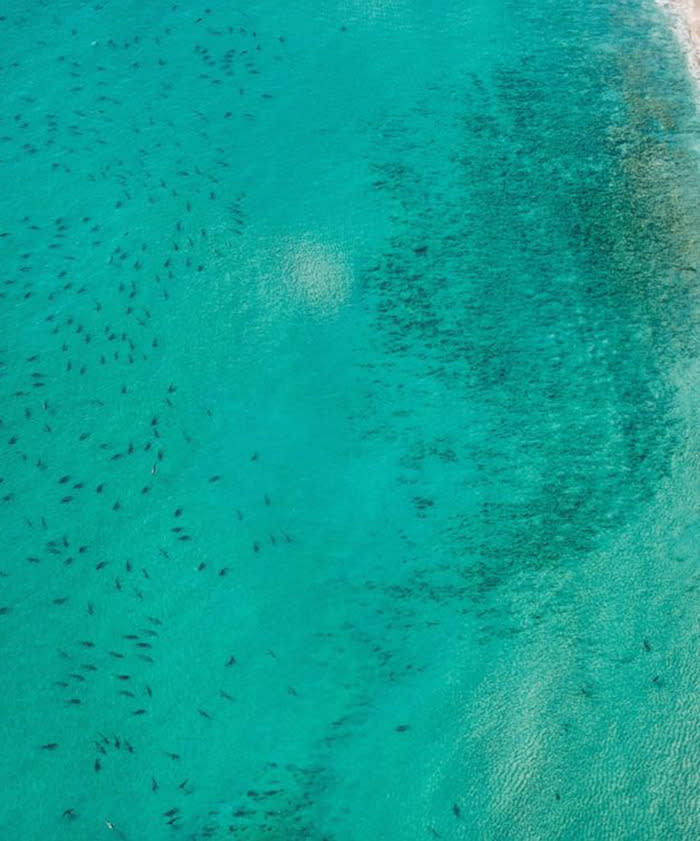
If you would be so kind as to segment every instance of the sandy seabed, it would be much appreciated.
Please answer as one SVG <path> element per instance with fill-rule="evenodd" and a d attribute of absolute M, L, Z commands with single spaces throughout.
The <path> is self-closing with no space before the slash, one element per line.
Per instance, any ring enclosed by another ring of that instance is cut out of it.
<path fill-rule="evenodd" d="M 675 19 L 675 29 L 687 53 L 690 71 L 700 87 L 700 0 L 658 0 L 659 4 L 671 13 Z"/>

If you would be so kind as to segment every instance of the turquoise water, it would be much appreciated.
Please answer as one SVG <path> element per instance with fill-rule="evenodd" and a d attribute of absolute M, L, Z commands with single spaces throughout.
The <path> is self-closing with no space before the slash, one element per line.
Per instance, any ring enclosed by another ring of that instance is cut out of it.
<path fill-rule="evenodd" d="M 700 835 L 698 584 L 700 580 L 700 200 L 700 124 L 683 57 L 661 12 L 648 0 L 543 0 L 537 4 L 356 2 L 228 7 L 129 2 L 28 4 L 9 1 L 1 17 L 4 108 L 0 123 L 0 386 L 0 603 L 1 687 L 0 836 L 4 839 L 387 839 L 697 839 Z"/>

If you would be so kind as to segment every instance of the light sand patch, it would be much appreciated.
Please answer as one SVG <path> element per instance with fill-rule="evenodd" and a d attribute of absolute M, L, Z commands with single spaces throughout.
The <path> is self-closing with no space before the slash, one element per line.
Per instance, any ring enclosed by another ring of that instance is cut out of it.
<path fill-rule="evenodd" d="M 700 88 L 700 0 L 658 0 L 660 6 L 670 13 L 673 19 L 674 29 L 687 55 L 689 69 Z"/>
<path fill-rule="evenodd" d="M 329 315 L 337 312 L 349 296 L 353 281 L 353 274 L 350 262 L 343 251 L 329 244 L 319 242 L 309 237 L 303 237 L 290 243 L 283 260 L 283 282 L 291 298 L 307 307 L 316 315 Z"/>

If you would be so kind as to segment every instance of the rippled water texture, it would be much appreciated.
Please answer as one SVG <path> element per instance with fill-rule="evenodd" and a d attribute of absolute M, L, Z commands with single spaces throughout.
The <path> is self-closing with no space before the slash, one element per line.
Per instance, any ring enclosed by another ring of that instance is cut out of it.
<path fill-rule="evenodd" d="M 650 0 L 413 3 L 388 0 L 241 6 L 132 2 L 26 4 L 8 0 L 1 18 L 4 107 L 0 122 L 0 652 L 0 836 L 4 839 L 309 839 L 313 841 L 689 839 L 700 838 L 698 598 L 700 548 L 700 297 L 700 128 L 684 58 L 662 13 Z"/>

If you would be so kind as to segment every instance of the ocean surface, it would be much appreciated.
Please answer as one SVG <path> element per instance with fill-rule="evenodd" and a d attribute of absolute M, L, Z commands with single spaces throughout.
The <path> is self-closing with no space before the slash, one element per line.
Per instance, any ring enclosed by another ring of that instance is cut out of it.
<path fill-rule="evenodd" d="M 5 841 L 212 839 L 344 841 L 700 839 L 700 123 L 693 84 L 668 20 L 651 0 L 435 0 L 332 0 L 326 3 L 48 2 L 4 0 L 1 17 L 0 266 L 0 837 Z"/>

